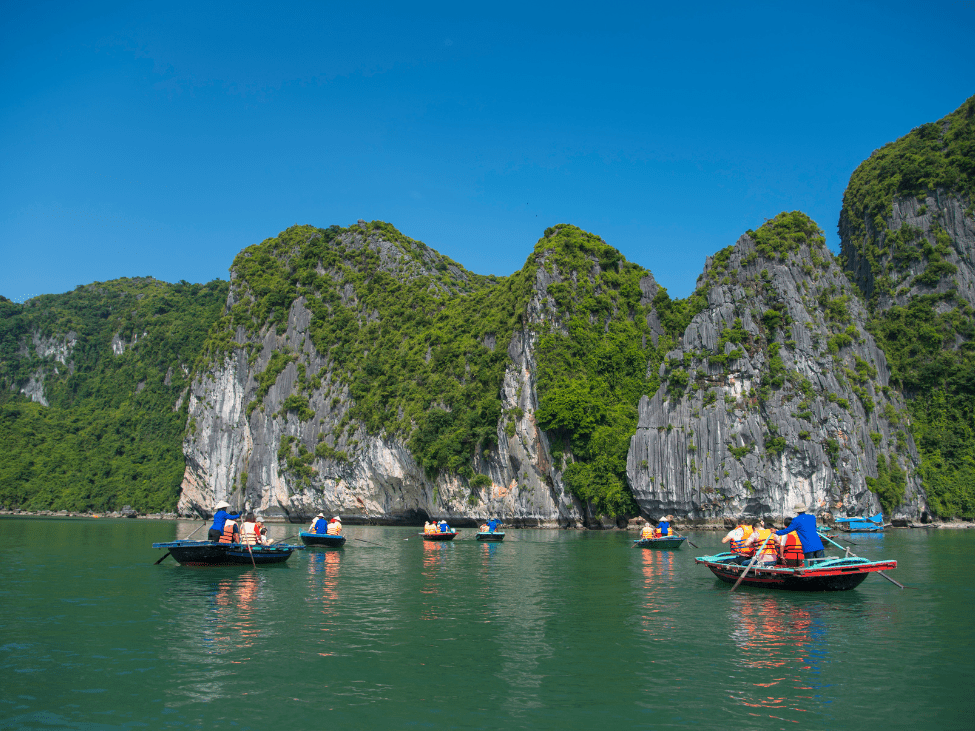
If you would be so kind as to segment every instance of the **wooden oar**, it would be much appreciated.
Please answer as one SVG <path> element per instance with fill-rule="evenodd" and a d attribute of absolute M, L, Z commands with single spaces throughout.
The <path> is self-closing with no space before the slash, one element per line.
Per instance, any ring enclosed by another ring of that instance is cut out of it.
<path fill-rule="evenodd" d="M 154 561 L 154 565 L 158 565 L 159 564 L 164 560 L 172 554 L 168 552 L 167 551 L 160 559 L 155 562 Z"/>
<path fill-rule="evenodd" d="M 377 546 L 381 547 L 385 547 L 380 544 L 368 541 L 364 539 L 353 537 L 352 540 L 356 540 L 367 543 L 368 544 Z"/>
<path fill-rule="evenodd" d="M 696 549 L 698 549 L 700 548 L 688 539 L 686 539 L 686 542 L 690 545 Z"/>
<path fill-rule="evenodd" d="M 196 529 L 185 539 L 183 540 L 189 540 L 194 535 L 205 525 L 209 522 L 208 519 L 204 519 L 202 524 Z"/>
<path fill-rule="evenodd" d="M 254 559 L 252 550 L 251 545 L 248 543 L 244 545 L 246 545 L 252 561 L 252 565 L 256 570 L 256 563 Z"/>
<path fill-rule="evenodd" d="M 768 541 L 772 538 L 772 534 L 770 534 L 755 552 L 751 560 L 745 570 L 740 576 L 730 591 L 734 591 L 745 577 L 757 560 L 758 557 L 761 553 Z"/>
<path fill-rule="evenodd" d="M 862 558 L 850 552 L 849 549 L 842 546 L 827 536 L 819 533 L 820 537 L 824 538 L 840 549 L 846 551 L 847 555 L 851 555 L 858 558 Z M 882 571 L 878 571 L 877 574 L 894 584 L 903 589 L 908 588 L 906 587 L 890 577 Z"/>

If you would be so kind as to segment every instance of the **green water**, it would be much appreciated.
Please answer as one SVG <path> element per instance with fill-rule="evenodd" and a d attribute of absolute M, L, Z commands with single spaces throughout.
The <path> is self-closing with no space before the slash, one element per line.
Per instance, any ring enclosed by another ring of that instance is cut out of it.
<path fill-rule="evenodd" d="M 905 531 L 856 538 L 863 557 L 898 559 L 894 577 L 913 588 L 904 591 L 873 575 L 854 591 L 832 594 L 801 594 L 742 588 L 733 593 L 692 559 L 719 546 L 716 533 L 689 533 L 702 550 L 656 551 L 630 548 L 632 536 L 617 532 L 509 531 L 503 544 L 423 543 L 413 529 L 347 527 L 345 533 L 381 546 L 351 540 L 345 549 L 297 551 L 286 565 L 259 568 L 185 568 L 161 557 L 149 544 L 186 536 L 198 523 L 0 518 L 0 729 L 319 729 L 883 729 L 906 728 L 971 729 L 975 726 L 972 563 L 975 531 Z"/>

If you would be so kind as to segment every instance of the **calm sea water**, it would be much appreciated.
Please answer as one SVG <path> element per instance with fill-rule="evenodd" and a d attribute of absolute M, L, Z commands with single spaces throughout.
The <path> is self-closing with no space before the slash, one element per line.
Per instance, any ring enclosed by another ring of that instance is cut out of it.
<path fill-rule="evenodd" d="M 701 550 L 654 551 L 631 548 L 632 536 L 615 532 L 509 531 L 503 544 L 423 543 L 410 528 L 346 527 L 347 547 L 297 552 L 286 565 L 258 568 L 184 568 L 166 559 L 149 544 L 184 537 L 200 523 L 0 518 L 0 729 L 307 729 L 816 729 L 975 728 L 975 594 L 971 567 L 975 531 L 895 531 L 881 537 L 857 536 L 859 556 L 899 560 L 895 576 L 907 591 L 872 575 L 856 590 L 834 594 L 797 594 L 740 587 L 734 594 L 692 559 L 718 549 L 717 533 L 689 533 Z"/>

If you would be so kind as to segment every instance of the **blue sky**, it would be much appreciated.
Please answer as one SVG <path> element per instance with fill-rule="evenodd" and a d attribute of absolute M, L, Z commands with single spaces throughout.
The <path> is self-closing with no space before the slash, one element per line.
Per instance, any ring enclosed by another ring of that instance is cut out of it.
<path fill-rule="evenodd" d="M 0 40 L 0 293 L 15 300 L 124 276 L 151 276 L 168 281 L 226 279 L 235 253 L 296 223 L 347 226 L 359 219 L 386 221 L 478 273 L 505 276 L 521 268 L 546 226 L 568 222 L 598 234 L 632 261 L 649 268 L 674 297 L 689 294 L 706 257 L 783 210 L 804 210 L 823 228 L 834 251 L 842 193 L 854 168 L 874 150 L 920 124 L 944 117 L 975 92 L 975 2 L 699 3 L 678 8 L 650 3 L 214 3 L 35 2 L 4 2 Z"/>

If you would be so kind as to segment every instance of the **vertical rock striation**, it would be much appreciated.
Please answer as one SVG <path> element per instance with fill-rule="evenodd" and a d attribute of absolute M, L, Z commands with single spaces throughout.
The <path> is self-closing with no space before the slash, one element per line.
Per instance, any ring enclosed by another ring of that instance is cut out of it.
<path fill-rule="evenodd" d="M 926 506 L 917 471 L 918 458 L 902 401 L 889 387 L 890 367 L 865 326 L 867 314 L 858 294 L 828 250 L 816 225 L 801 213 L 779 215 L 708 260 L 698 286 L 708 303 L 691 321 L 678 348 L 668 353 L 659 373 L 663 383 L 655 395 L 641 399 L 639 424 L 628 453 L 627 476 L 637 502 L 650 515 L 672 512 L 703 520 L 747 514 L 787 516 L 798 501 L 820 512 L 856 513 L 880 508 L 877 496 L 869 490 L 868 480 L 895 481 L 907 494 L 897 513 L 913 518 Z"/>

